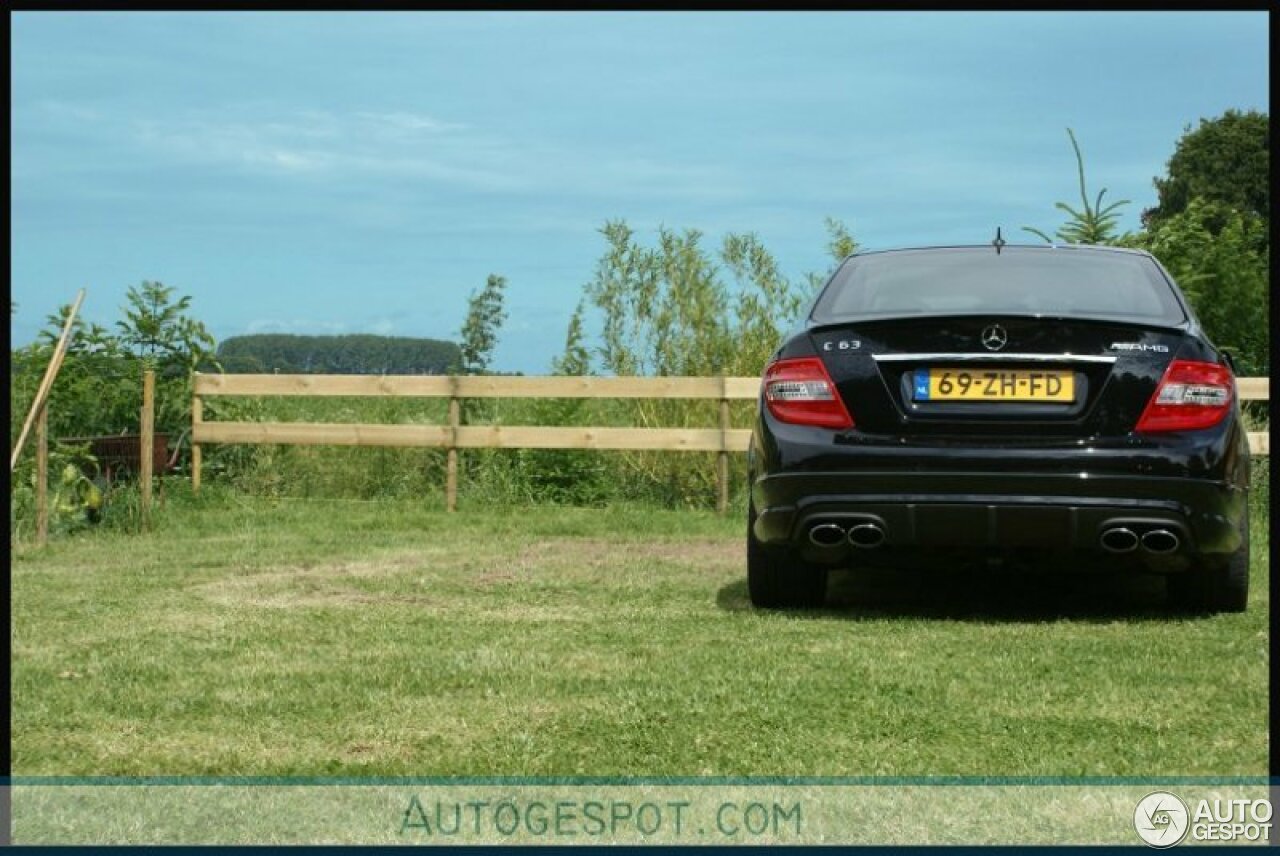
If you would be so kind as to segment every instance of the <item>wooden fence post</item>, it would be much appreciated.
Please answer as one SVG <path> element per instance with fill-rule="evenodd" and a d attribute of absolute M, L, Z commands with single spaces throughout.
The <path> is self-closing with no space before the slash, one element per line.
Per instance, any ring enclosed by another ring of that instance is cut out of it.
<path fill-rule="evenodd" d="M 192 492 L 198 494 L 201 486 L 202 452 L 202 447 L 195 439 L 199 427 L 203 420 L 203 413 L 202 398 L 197 394 L 193 395 L 192 408 L 191 482 Z"/>
<path fill-rule="evenodd" d="M 719 409 L 721 436 L 721 449 L 718 454 L 717 469 L 717 480 L 718 486 L 717 509 L 718 513 L 723 514 L 727 512 L 729 492 L 729 450 L 730 410 L 728 395 L 728 383 L 727 378 L 721 376 L 721 397 L 719 401 Z"/>
<path fill-rule="evenodd" d="M 460 421 L 460 402 L 457 394 L 458 390 L 458 376 L 451 376 L 451 393 L 448 407 L 449 441 L 447 456 L 446 508 L 447 512 L 456 512 L 458 467 L 458 453 L 457 444 Z"/>
<path fill-rule="evenodd" d="M 150 509 L 152 497 L 152 484 L 154 449 L 154 371 L 149 369 L 143 372 L 143 398 L 141 414 L 141 449 L 139 477 L 140 495 L 140 515 L 142 530 L 148 530 L 150 522 Z"/>
<path fill-rule="evenodd" d="M 38 411 L 36 423 L 36 521 L 37 543 L 40 547 L 46 546 L 48 539 L 48 407 L 47 402 Z"/>

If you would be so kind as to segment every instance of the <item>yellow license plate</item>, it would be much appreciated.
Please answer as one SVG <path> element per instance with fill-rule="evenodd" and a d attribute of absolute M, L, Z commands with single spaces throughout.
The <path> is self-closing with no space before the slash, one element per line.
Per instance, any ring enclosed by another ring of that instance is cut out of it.
<path fill-rule="evenodd" d="M 915 401 L 1071 402 L 1075 400 L 1074 373 L 1070 371 L 931 368 L 914 371 L 913 397 Z"/>

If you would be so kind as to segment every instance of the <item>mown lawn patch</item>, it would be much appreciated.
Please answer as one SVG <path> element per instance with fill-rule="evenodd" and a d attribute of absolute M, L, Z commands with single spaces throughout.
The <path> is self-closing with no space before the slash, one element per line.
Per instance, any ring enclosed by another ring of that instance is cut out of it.
<path fill-rule="evenodd" d="M 216 492 L 198 501 L 175 496 L 150 536 L 102 532 L 60 540 L 42 552 L 19 548 L 13 562 L 12 750 L 16 775 L 1127 775 L 1261 775 L 1267 765 L 1268 611 L 1267 514 L 1254 514 L 1253 601 L 1244 615 L 1189 617 L 1168 612 L 1159 580 L 926 577 L 883 572 L 834 575 L 831 608 L 815 613 L 765 613 L 750 609 L 745 591 L 742 520 L 701 512 L 535 508 L 450 515 L 404 502 L 265 501 Z"/>

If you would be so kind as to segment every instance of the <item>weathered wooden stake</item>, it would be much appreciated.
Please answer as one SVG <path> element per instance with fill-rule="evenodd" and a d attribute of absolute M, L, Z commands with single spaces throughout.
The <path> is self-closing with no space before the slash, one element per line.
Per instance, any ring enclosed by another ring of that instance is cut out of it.
<path fill-rule="evenodd" d="M 46 545 L 48 540 L 48 408 L 47 403 L 39 409 L 36 422 L 36 522 L 37 544 L 42 547 Z"/>
<path fill-rule="evenodd" d="M 457 383 L 456 378 L 452 378 L 454 393 L 449 399 L 448 420 L 450 431 L 447 459 L 446 504 L 447 512 L 456 512 L 458 467 L 458 452 L 457 448 L 458 430 L 460 423 L 460 402 L 456 394 Z"/>
<path fill-rule="evenodd" d="M 198 395 L 193 397 L 192 408 L 192 432 L 191 483 L 193 493 L 198 493 L 201 485 L 202 453 L 202 448 L 199 443 L 195 442 L 203 416 L 202 398 Z"/>
<path fill-rule="evenodd" d="M 721 449 L 718 454 L 717 469 L 718 494 L 717 503 L 717 511 L 722 514 L 726 513 L 728 508 L 729 486 L 729 452 L 730 406 L 727 394 L 727 382 L 726 378 L 721 378 L 722 390 L 722 396 L 719 402 L 719 407 L 721 438 Z"/>
<path fill-rule="evenodd" d="M 152 498 L 152 485 L 154 450 L 154 370 L 145 370 L 143 378 L 143 400 L 141 414 L 141 450 L 139 474 L 141 527 L 145 532 L 150 526 L 150 509 Z"/>

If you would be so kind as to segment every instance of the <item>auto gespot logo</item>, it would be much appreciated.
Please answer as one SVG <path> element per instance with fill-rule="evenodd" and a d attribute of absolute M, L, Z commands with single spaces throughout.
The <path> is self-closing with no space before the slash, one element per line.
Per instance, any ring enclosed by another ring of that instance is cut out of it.
<path fill-rule="evenodd" d="M 1133 820 L 1135 831 L 1147 845 L 1161 849 L 1174 846 L 1188 839 L 1198 842 L 1269 842 L 1273 809 L 1268 799 L 1200 799 L 1193 812 L 1179 796 L 1166 792 L 1152 792 L 1139 801 L 1134 811 Z"/>

